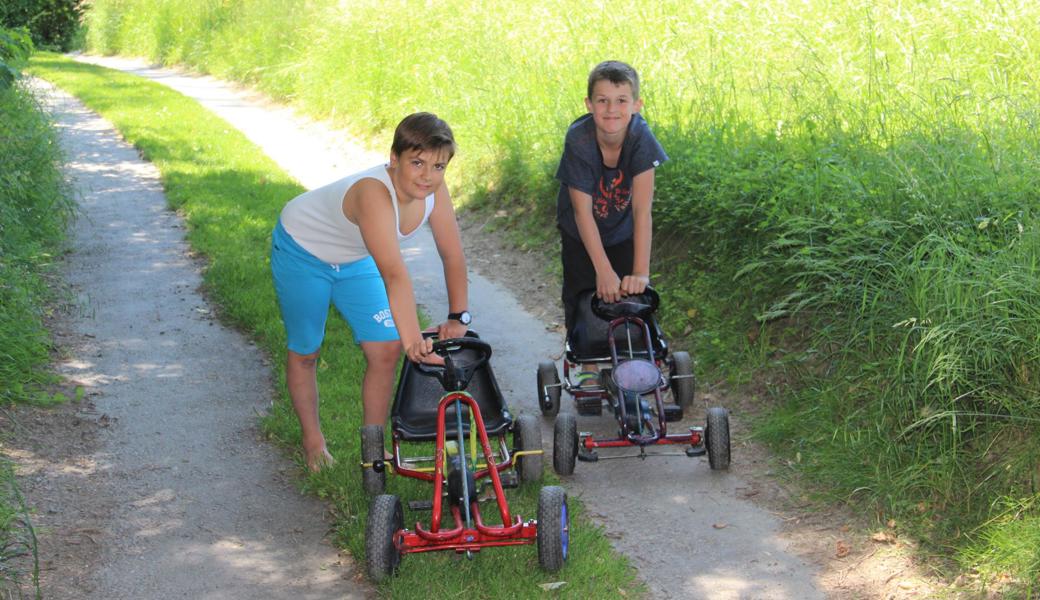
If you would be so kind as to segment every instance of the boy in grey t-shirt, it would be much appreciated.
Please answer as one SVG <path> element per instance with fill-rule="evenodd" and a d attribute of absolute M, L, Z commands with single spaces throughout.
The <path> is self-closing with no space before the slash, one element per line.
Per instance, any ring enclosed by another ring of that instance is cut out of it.
<path fill-rule="evenodd" d="M 655 168 L 669 159 L 639 112 L 644 104 L 639 97 L 639 78 L 632 66 L 616 61 L 606 61 L 596 66 L 589 75 L 585 102 L 588 112 L 569 126 L 556 178 L 561 182 L 557 205 L 557 222 L 561 232 L 563 275 L 562 297 L 568 334 L 572 331 L 579 294 L 594 288 L 598 297 L 608 302 L 615 302 L 625 295 L 642 293 L 648 284 L 652 229 L 651 213 Z"/>

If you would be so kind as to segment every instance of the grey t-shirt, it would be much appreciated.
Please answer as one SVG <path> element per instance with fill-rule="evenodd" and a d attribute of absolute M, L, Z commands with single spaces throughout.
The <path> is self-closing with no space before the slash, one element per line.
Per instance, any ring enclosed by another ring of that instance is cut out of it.
<path fill-rule="evenodd" d="M 615 245 L 633 237 L 633 223 L 631 207 L 632 183 L 634 177 L 667 161 L 668 157 L 650 130 L 643 116 L 637 113 L 630 122 L 616 168 L 605 167 L 596 138 L 595 124 L 591 114 L 584 115 L 573 122 L 566 134 L 563 154 L 556 175 L 561 184 L 558 196 L 557 211 L 558 228 L 576 240 L 580 239 L 568 190 L 569 186 L 592 196 L 594 216 L 604 247 Z"/>

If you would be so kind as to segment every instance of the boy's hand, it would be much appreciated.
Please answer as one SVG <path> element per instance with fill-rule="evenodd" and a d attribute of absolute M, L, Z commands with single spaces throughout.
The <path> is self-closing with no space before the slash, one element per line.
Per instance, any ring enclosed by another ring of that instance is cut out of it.
<path fill-rule="evenodd" d="M 424 338 L 408 344 L 405 348 L 405 352 L 409 360 L 416 363 L 421 362 L 432 364 L 443 364 L 443 358 L 432 352 L 433 340 L 429 338 Z"/>
<path fill-rule="evenodd" d="M 439 339 L 452 339 L 464 337 L 468 329 L 467 326 L 454 319 L 450 319 L 438 326 L 437 330 Z"/>
<path fill-rule="evenodd" d="M 642 294 L 649 284 L 649 277 L 647 276 L 632 274 L 627 276 L 621 281 L 620 288 L 622 294 L 627 295 Z"/>
<path fill-rule="evenodd" d="M 597 274 L 597 297 L 606 302 L 611 303 L 619 301 L 621 297 L 621 291 L 620 280 L 617 275 L 613 270 L 609 270 L 607 273 Z"/>

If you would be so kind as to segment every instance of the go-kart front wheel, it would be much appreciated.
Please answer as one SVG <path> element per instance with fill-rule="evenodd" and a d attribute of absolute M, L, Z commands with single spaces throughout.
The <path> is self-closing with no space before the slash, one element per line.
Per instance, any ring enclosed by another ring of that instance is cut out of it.
<path fill-rule="evenodd" d="M 518 417 L 514 434 L 514 448 L 519 451 L 538 451 L 542 450 L 540 423 L 536 417 L 532 415 L 525 414 Z M 542 473 L 542 454 L 532 454 L 517 458 L 516 469 L 522 482 L 529 482 L 541 479 Z"/>
<path fill-rule="evenodd" d="M 728 410 L 721 407 L 710 407 L 707 414 L 707 425 L 705 430 L 706 444 L 710 468 L 714 470 L 725 470 L 729 468 L 731 452 Z"/>
<path fill-rule="evenodd" d="M 575 416 L 569 413 L 559 414 L 554 424 L 553 466 L 557 474 L 567 476 L 573 474 L 578 450 L 577 420 Z"/>
<path fill-rule="evenodd" d="M 554 417 L 558 412 L 560 407 L 561 389 L 559 376 L 554 362 L 549 361 L 544 361 L 539 363 L 537 375 L 538 392 L 539 406 L 544 416 Z"/>
<path fill-rule="evenodd" d="M 365 544 L 367 570 L 370 578 L 378 583 L 395 573 L 401 561 L 401 553 L 394 543 L 394 537 L 403 527 L 403 513 L 400 500 L 394 495 L 380 495 L 373 498 L 367 520 Z"/>
<path fill-rule="evenodd" d="M 546 571 L 554 572 L 560 569 L 568 558 L 569 544 L 569 518 L 567 504 L 567 496 L 565 490 L 558 486 L 548 486 L 542 488 L 539 496 L 537 530 L 537 542 L 540 567 Z"/>

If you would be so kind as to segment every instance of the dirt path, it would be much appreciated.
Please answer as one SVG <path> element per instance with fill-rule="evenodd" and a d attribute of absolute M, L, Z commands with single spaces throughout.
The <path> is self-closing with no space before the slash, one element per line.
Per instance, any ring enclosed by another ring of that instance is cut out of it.
<path fill-rule="evenodd" d="M 578 464 L 575 475 L 563 481 L 569 492 L 580 498 L 618 550 L 630 557 L 655 598 L 779 599 L 921 597 L 922 584 L 906 585 L 915 572 L 895 545 L 877 546 L 842 527 L 841 515 L 811 516 L 789 511 L 778 513 L 784 491 L 769 477 L 763 452 L 742 439 L 744 409 L 740 401 L 718 397 L 704 400 L 729 405 L 734 425 L 734 463 L 729 473 L 710 472 L 706 460 L 677 457 Z M 149 313 L 132 317 L 119 303 L 147 297 L 146 293 L 105 294 L 106 317 L 139 328 L 120 332 L 117 339 L 136 339 L 134 352 L 144 348 L 167 355 L 121 357 L 118 369 L 102 370 L 97 412 L 69 417 L 102 424 L 103 451 L 82 453 L 84 463 L 113 459 L 111 467 L 92 468 L 89 489 L 73 490 L 59 504 L 69 504 L 80 494 L 96 495 L 99 520 L 140 521 L 136 528 L 90 540 L 105 550 L 95 563 L 107 575 L 120 568 L 143 574 L 145 550 L 124 558 L 116 556 L 148 535 L 151 545 L 163 538 L 188 536 L 187 546 L 151 560 L 151 570 L 167 571 L 171 581 L 194 564 L 179 558 L 222 539 L 209 563 L 227 562 L 230 555 L 242 560 L 230 566 L 291 579 L 284 589 L 307 599 L 303 585 L 354 577 L 354 567 L 345 558 L 319 552 L 311 570 L 296 558 L 279 562 L 287 535 L 249 529 L 231 518 L 234 514 L 252 515 L 253 510 L 193 499 L 192 492 L 165 491 L 195 461 L 194 450 L 209 443 L 187 433 L 175 443 L 193 451 L 188 464 L 176 464 L 184 450 L 151 453 L 146 448 L 118 453 L 119 444 L 158 443 L 167 431 L 155 436 L 154 416 L 122 413 L 102 403 L 108 388 L 143 377 L 180 379 L 199 388 L 212 405 L 214 384 L 200 369 L 171 368 L 195 339 Z M 507 401 L 517 411 L 538 414 L 535 392 L 535 366 L 541 359 L 558 359 L 562 348 L 555 285 L 542 284 L 544 267 L 531 259 L 502 251 L 493 235 L 484 234 L 480 223 L 464 222 L 464 238 L 471 267 L 471 306 L 475 329 L 494 346 L 493 367 Z M 368 151 L 340 131 L 299 118 L 292 111 L 266 102 L 261 96 L 208 77 L 196 77 L 123 59 L 80 58 L 157 80 L 197 100 L 244 133 L 305 186 L 313 187 L 385 158 Z M 301 548 L 332 550 L 313 542 L 321 537 L 321 508 L 293 494 L 286 467 L 255 441 L 251 415 L 219 415 L 232 424 L 226 438 L 206 436 L 231 456 L 271 459 L 275 463 L 248 468 L 260 482 L 227 483 L 228 490 L 267 486 L 261 498 L 278 495 L 277 487 L 307 506 L 284 511 L 297 518 L 252 519 L 302 538 Z M 430 315 L 440 315 L 446 306 L 439 265 L 427 231 L 404 250 L 421 303 Z M 201 321 L 210 332 L 220 328 L 206 318 L 205 303 L 194 298 L 180 301 L 189 322 Z M 178 227 L 161 221 L 126 235 L 136 242 L 148 240 L 168 229 L 181 244 Z M 126 256 L 131 264 L 113 268 L 116 274 L 176 262 L 184 258 L 145 259 Z M 241 405 L 260 410 L 270 396 L 264 385 L 247 393 Z M 611 429 L 610 419 L 579 417 L 579 429 L 605 433 Z M 120 184 L 123 172 L 76 160 L 82 171 L 107 171 L 102 181 Z M 195 290 L 194 279 L 179 275 L 169 295 L 175 300 Z M 198 462 L 208 474 L 244 468 L 224 465 L 225 455 Z M 96 336 L 79 341 L 86 350 L 77 360 L 90 365 L 100 341 Z M 160 513 L 183 496 L 185 506 L 207 504 L 206 515 L 188 515 L 186 507 Z M 243 351 L 220 354 L 247 360 L 257 355 L 244 341 L 223 341 L 217 346 L 244 345 Z M 266 539 L 267 546 L 244 552 L 234 545 L 252 538 Z M 202 516 L 217 523 L 216 533 L 191 531 Z M 144 474 L 157 484 L 124 500 Z M 161 528 L 137 515 L 162 514 L 173 527 Z M 542 432 L 545 449 L 551 451 L 552 423 L 546 419 Z M 153 245 L 123 240 L 124 248 L 147 249 Z M 85 266 L 71 273 L 102 281 Z M 218 442 L 246 437 L 251 444 L 230 446 Z M 233 570 L 212 576 L 218 582 L 233 581 Z M 120 463 L 136 453 L 144 457 L 136 466 Z M 216 591 L 191 597 L 253 597 L 248 594 L 222 596 Z M 703 410 L 694 410 L 690 424 L 703 424 Z M 147 398 L 156 382 L 153 378 L 137 398 Z M 265 373 L 267 368 L 257 363 L 243 367 Z M 178 411 L 165 410 L 162 419 L 175 418 Z M 572 402 L 565 398 L 563 411 L 573 412 Z M 273 559 L 258 567 L 257 556 Z M 100 315 L 85 319 L 95 327 Z M 54 475 L 40 477 L 54 486 Z M 253 384 L 266 376 L 253 374 Z M 348 588 L 362 596 L 364 588 Z M 93 312 L 103 305 L 93 300 Z"/>
<path fill-rule="evenodd" d="M 241 336 L 219 325 L 199 292 L 199 267 L 189 256 L 180 219 L 168 210 L 156 170 L 116 135 L 111 126 L 71 98 L 41 83 L 68 157 L 67 173 L 75 182 L 80 208 L 65 265 L 73 300 L 66 317 L 56 324 L 62 349 L 61 374 L 85 387 L 88 400 L 48 416 L 29 410 L 16 420 L 30 435 L 17 436 L 27 500 L 42 509 L 34 519 L 41 538 L 42 586 L 46 598 L 248 598 L 323 599 L 362 598 L 371 595 L 367 585 L 353 581 L 355 565 L 324 539 L 330 526 L 321 503 L 296 491 L 296 467 L 258 436 L 255 417 L 270 404 L 269 365 L 264 364 L 257 349 Z"/>

